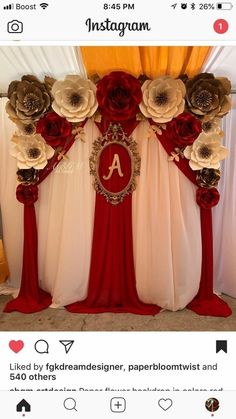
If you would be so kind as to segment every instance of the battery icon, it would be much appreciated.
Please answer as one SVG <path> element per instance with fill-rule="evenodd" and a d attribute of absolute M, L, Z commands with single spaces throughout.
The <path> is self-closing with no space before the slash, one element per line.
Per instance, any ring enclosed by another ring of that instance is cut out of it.
<path fill-rule="evenodd" d="M 216 6 L 218 10 L 231 10 L 233 8 L 233 4 L 229 2 L 223 2 L 221 3 L 217 3 L 217 5 Z"/>

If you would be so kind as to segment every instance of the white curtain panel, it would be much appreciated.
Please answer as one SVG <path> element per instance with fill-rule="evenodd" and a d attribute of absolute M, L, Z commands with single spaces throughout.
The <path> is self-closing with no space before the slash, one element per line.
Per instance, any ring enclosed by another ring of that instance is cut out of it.
<path fill-rule="evenodd" d="M 229 155 L 222 165 L 222 177 L 219 186 L 219 190 L 221 197 L 218 206 L 215 208 L 213 213 L 214 217 L 214 257 L 215 287 L 217 291 L 222 292 L 236 298 L 236 211 L 236 143 L 235 139 L 236 125 L 236 95 L 232 95 L 232 102 L 233 108 L 229 115 L 223 120 L 224 144 L 229 150 Z"/>
<path fill-rule="evenodd" d="M 10 284 L 14 287 L 19 287 L 19 283 L 22 265 L 22 248 L 23 226 L 23 207 L 16 199 L 15 193 L 16 187 L 16 161 L 9 154 L 10 140 L 15 128 L 14 124 L 6 117 L 5 107 L 7 100 L 4 98 L 0 99 L 1 113 L 0 119 L 1 121 L 0 130 L 0 201 L 2 216 L 3 231 L 4 245 L 10 269 Z"/>
<path fill-rule="evenodd" d="M 39 277 L 41 287 L 52 294 L 54 306 L 60 306 L 85 298 L 87 289 L 93 226 L 95 193 L 89 171 L 89 159 L 93 139 L 97 137 L 98 133 L 97 127 L 89 120 L 85 126 L 86 142 L 76 141 L 68 153 L 68 159 L 63 160 L 58 166 L 39 187 L 40 193 L 39 201 L 35 204 L 36 210 L 39 239 Z M 10 277 L 9 286 L 20 287 L 22 260 L 23 226 L 23 206 L 15 198 L 16 180 L 16 161 L 9 154 L 9 148 L 10 140 L 15 128 L 14 124 L 6 117 L 5 112 L 4 99 L 1 108 L 2 113 L 0 167 L 0 198 L 2 214 L 4 242 L 10 269 Z"/>
<path fill-rule="evenodd" d="M 222 128 L 224 132 L 224 144 L 229 150 L 229 156 L 223 162 L 221 167 L 222 175 L 218 188 L 221 196 L 219 204 L 213 210 L 214 246 L 214 269 L 215 287 L 216 291 L 224 293 L 236 298 L 236 200 L 236 143 L 235 139 L 236 125 L 236 95 L 232 94 L 232 110 L 222 121 Z M 215 47 L 204 67 L 204 71 L 211 72 L 218 76 L 226 76 L 231 80 L 233 89 L 236 90 L 236 74 L 235 70 L 236 56 L 236 47 Z"/>
<path fill-rule="evenodd" d="M 164 308 L 175 310 L 183 308 L 192 300 L 197 293 L 199 286 L 201 270 L 201 238 L 200 211 L 196 201 L 196 188 L 177 167 L 174 162 L 169 162 L 167 154 L 154 133 L 150 131 L 148 122 L 141 122 L 137 128 L 133 137 L 137 141 L 141 158 L 141 173 L 137 180 L 137 188 L 133 194 L 133 217 L 134 251 L 135 268 L 138 294 L 143 301 L 149 303 L 154 303 Z"/>
<path fill-rule="evenodd" d="M 216 47 L 212 49 L 212 51 L 204 65 L 201 72 L 207 72 L 212 73 L 216 76 L 222 76 L 227 77 L 231 80 L 233 87 L 236 87 L 236 75 L 235 71 L 236 51 L 236 47 L 234 46 L 232 47 Z"/>
<path fill-rule="evenodd" d="M 62 306 L 85 298 L 87 294 L 93 227 L 95 200 L 95 191 L 93 187 L 89 169 L 89 158 L 91 154 L 93 140 L 98 137 L 98 130 L 94 122 L 88 121 L 84 128 L 86 141 L 77 140 L 67 155 L 69 159 L 62 161 L 50 176 L 40 185 L 40 198 L 38 206 L 39 255 L 39 276 L 42 288 L 50 292 L 53 297 L 54 306 Z"/>
<path fill-rule="evenodd" d="M 32 74 L 36 76 L 40 79 L 43 79 L 45 75 L 51 76 L 57 78 L 62 78 L 67 74 L 71 74 L 75 73 L 80 75 L 86 77 L 86 73 L 80 53 L 79 48 L 64 46 L 31 46 L 19 47 L 8 46 L 4 47 L 0 47 L 0 66 L 1 70 L 0 81 L 0 91 L 5 93 L 10 82 L 14 80 L 19 80 L 23 75 Z"/>

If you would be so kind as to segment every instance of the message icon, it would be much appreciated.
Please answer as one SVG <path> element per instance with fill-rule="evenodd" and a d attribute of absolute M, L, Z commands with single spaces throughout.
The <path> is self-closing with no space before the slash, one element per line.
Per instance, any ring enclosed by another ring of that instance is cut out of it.
<path fill-rule="evenodd" d="M 39 340 L 35 343 L 34 347 L 36 352 L 40 354 L 48 354 L 49 352 L 49 345 L 47 341 L 43 340 Z"/>

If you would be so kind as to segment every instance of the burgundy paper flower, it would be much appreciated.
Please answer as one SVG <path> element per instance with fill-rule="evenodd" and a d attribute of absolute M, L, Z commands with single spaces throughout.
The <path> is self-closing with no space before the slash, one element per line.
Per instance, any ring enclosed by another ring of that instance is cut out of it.
<path fill-rule="evenodd" d="M 142 93 L 140 83 L 136 78 L 131 75 L 121 71 L 114 71 L 100 80 L 97 85 L 97 99 L 102 115 L 106 116 L 109 120 L 118 122 L 122 121 L 126 121 L 136 116 L 138 110 L 138 105 L 142 99 Z"/>
<path fill-rule="evenodd" d="M 175 147 L 184 148 L 188 145 L 192 145 L 193 143 L 202 131 L 202 126 L 201 121 L 194 116 L 189 113 L 185 112 L 178 116 L 168 123 L 167 128 L 167 132 L 169 136 Z"/>
<path fill-rule="evenodd" d="M 71 135 L 72 127 L 71 123 L 62 117 L 58 115 L 54 112 L 49 112 L 42 118 L 37 122 L 36 128 L 36 132 L 41 134 L 47 143 L 55 149 L 59 146 L 63 146 L 67 138 Z"/>
<path fill-rule="evenodd" d="M 217 205 L 219 201 L 220 197 L 220 195 L 217 189 L 215 188 L 201 188 L 201 187 L 197 189 L 196 194 L 196 199 L 197 203 L 200 207 L 205 209 L 209 209 L 212 207 Z"/>
<path fill-rule="evenodd" d="M 27 185 L 19 184 L 16 190 L 16 197 L 18 201 L 25 205 L 31 205 L 35 203 L 38 199 L 38 187 L 35 185 Z"/>

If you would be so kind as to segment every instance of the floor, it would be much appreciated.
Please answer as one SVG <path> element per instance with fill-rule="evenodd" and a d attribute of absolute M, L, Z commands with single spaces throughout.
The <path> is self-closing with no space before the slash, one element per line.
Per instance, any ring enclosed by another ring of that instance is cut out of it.
<path fill-rule="evenodd" d="M 2 312 L 3 308 L 11 297 L 0 295 L 0 330 L 3 331 L 100 331 L 236 331 L 236 300 L 224 295 L 224 300 L 228 302 L 233 311 L 233 315 L 227 318 L 199 316 L 187 309 L 176 312 L 164 311 L 156 316 L 144 316 L 128 314 L 116 314 L 106 313 L 97 315 L 75 314 L 70 313 L 62 309 L 48 309 L 38 313 L 32 314 L 23 314 L 15 312 L 10 314 L 6 314 Z"/>

